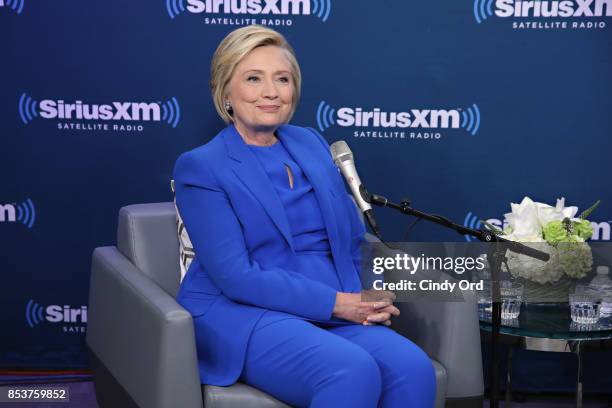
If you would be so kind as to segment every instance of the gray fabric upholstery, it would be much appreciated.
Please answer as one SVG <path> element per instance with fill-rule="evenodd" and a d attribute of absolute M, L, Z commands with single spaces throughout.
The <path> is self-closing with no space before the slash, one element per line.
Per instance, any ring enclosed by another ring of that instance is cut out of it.
<path fill-rule="evenodd" d="M 465 294 L 466 298 L 465 302 L 429 302 L 397 303 L 403 317 L 394 324 L 394 329 L 420 346 L 429 356 L 442 364 L 446 370 L 448 376 L 446 398 L 460 398 L 478 396 L 484 394 L 482 363 L 476 299 L 471 294 Z"/>
<path fill-rule="evenodd" d="M 435 408 L 444 408 L 447 389 L 447 381 L 448 381 L 446 369 L 438 362 L 432 359 L 432 363 L 434 367 L 436 379 L 436 389 Z"/>
<path fill-rule="evenodd" d="M 241 383 L 237 383 L 229 387 L 222 387 L 207 385 L 202 386 L 204 393 L 204 407 L 225 408 L 289 408 L 290 406 L 253 387 Z"/>
<path fill-rule="evenodd" d="M 177 290 L 180 273 L 174 204 L 170 202 L 127 206 L 120 210 L 118 233 L 118 247 L 99 247 L 93 252 L 89 307 L 87 341 L 88 346 L 119 384 L 141 408 L 201 408 L 205 400 L 207 408 L 288 407 L 265 393 L 240 383 L 227 387 L 204 386 L 200 384 L 192 318 L 174 299 Z M 433 361 L 437 383 L 436 407 L 444 407 L 445 396 L 465 397 L 482 395 L 482 373 L 479 335 L 474 298 L 465 302 L 433 305 L 417 304 L 401 304 L 402 316 L 394 325 L 440 363 Z"/>
<path fill-rule="evenodd" d="M 88 346 L 104 364 L 137 404 L 144 408 L 180 407 L 187 408 L 202 408 L 202 402 L 192 319 L 190 314 L 152 280 L 140 271 L 114 247 L 96 248 L 93 255 L 89 303 L 88 327 L 86 339 Z"/>
<path fill-rule="evenodd" d="M 229 387 L 220 387 L 207 385 L 203 385 L 205 407 L 226 408 L 242 407 L 247 408 L 288 408 L 289 406 L 262 392 L 257 389 L 241 383 L 237 383 Z M 438 362 L 432 361 L 435 370 L 436 380 L 436 401 L 435 408 L 443 408 L 445 405 L 446 385 L 447 379 L 445 368 Z"/>
<path fill-rule="evenodd" d="M 169 294 L 175 296 L 178 290 L 180 277 L 179 254 L 179 244 L 176 229 L 176 215 L 173 202 L 162 203 L 142 204 L 126 206 L 120 209 L 117 239 L 117 247 L 135 266 L 152 279 Z"/>

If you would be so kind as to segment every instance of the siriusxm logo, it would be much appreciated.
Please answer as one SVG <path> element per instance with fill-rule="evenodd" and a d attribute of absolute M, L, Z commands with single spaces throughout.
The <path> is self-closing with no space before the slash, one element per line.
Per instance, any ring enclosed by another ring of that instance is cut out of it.
<path fill-rule="evenodd" d="M 19 222 L 31 229 L 36 219 L 36 213 L 34 205 L 31 199 L 29 197 L 21 203 L 0 204 L 0 222 Z"/>
<path fill-rule="evenodd" d="M 510 0 L 473 0 L 473 12 L 476 22 L 479 24 L 490 17 L 495 16 L 501 18 L 529 18 L 548 19 L 555 18 L 559 19 L 598 18 L 612 16 L 612 0 L 542 0 L 532 1 Z M 567 21 L 560 21 L 554 22 L 546 21 L 543 25 L 543 21 L 527 23 L 518 21 L 513 23 L 513 28 L 605 28 L 605 21 L 585 22 L 573 21 L 569 26 Z"/>
<path fill-rule="evenodd" d="M 593 234 L 590 240 L 593 241 L 609 241 L 611 238 L 611 228 L 612 220 L 607 222 L 591 222 L 591 226 L 593 230 Z M 468 228 L 477 229 L 484 227 L 480 218 L 475 215 L 471 212 L 468 212 L 464 220 L 463 225 Z M 492 218 L 486 220 L 486 222 L 502 230 L 508 226 L 507 222 L 499 219 Z M 470 242 L 474 240 L 472 236 L 465 235 L 466 241 Z"/>
<path fill-rule="evenodd" d="M 178 15 L 184 12 L 196 14 L 216 15 L 243 16 L 262 16 L 271 17 L 305 15 L 313 15 L 325 23 L 331 14 L 331 0 L 166 0 L 166 8 L 169 16 L 173 19 Z M 258 21 L 250 19 L 242 19 L 227 21 L 220 19 L 213 19 L 206 22 L 210 24 L 245 25 L 258 23 L 266 25 L 291 25 L 291 23 L 274 23 L 275 20 L 265 19 Z"/>
<path fill-rule="evenodd" d="M 176 128 L 180 119 L 180 107 L 175 97 L 165 102 L 112 102 L 108 104 L 90 104 L 77 100 L 73 103 L 67 103 L 62 100 L 45 99 L 39 102 L 24 93 L 19 97 L 18 106 L 19 115 L 23 124 L 28 124 L 36 118 L 68 120 L 95 121 L 115 121 L 144 122 L 151 121 L 168 123 L 172 128 Z M 108 125 L 99 124 L 98 128 L 89 126 L 89 129 L 108 130 Z M 112 130 L 121 130 L 117 124 Z M 69 129 L 75 129 L 72 125 Z"/>
<path fill-rule="evenodd" d="M 24 4 L 24 0 L 0 0 L 0 7 L 3 7 L 8 8 L 17 13 L 17 14 L 21 14 L 23 12 Z"/>
<path fill-rule="evenodd" d="M 31 299 L 26 303 L 25 313 L 26 321 L 29 327 L 33 328 L 43 322 L 56 323 L 87 323 L 87 306 L 82 306 L 79 308 L 72 308 L 67 305 L 54 305 L 42 306 Z"/>
<path fill-rule="evenodd" d="M 479 107 L 475 104 L 463 109 L 411 109 L 404 111 L 384 111 L 379 108 L 369 110 L 359 107 L 349 107 L 333 108 L 324 101 L 320 101 L 316 113 L 316 120 L 318 128 L 322 132 L 334 125 L 341 127 L 399 129 L 465 129 L 469 134 L 474 135 L 479 131 L 481 116 Z M 395 132 L 399 134 L 407 132 Z"/>
<path fill-rule="evenodd" d="M 480 218 L 470 212 L 468 212 L 464 220 L 463 225 L 468 228 L 476 229 L 480 229 L 484 227 L 484 226 Z M 484 220 L 488 223 L 498 228 L 503 230 L 507 226 L 507 222 L 492 218 L 493 219 Z M 466 241 L 471 242 L 476 240 L 475 238 L 469 235 L 464 235 Z"/>

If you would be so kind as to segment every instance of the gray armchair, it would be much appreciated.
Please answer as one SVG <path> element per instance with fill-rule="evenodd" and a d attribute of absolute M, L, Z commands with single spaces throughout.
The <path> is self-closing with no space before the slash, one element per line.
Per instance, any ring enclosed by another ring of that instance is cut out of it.
<path fill-rule="evenodd" d="M 93 253 L 89 303 L 87 343 L 89 349 L 97 399 L 101 407 L 177 408 L 288 407 L 283 403 L 252 387 L 239 383 L 226 388 L 200 384 L 191 315 L 174 300 L 179 286 L 179 253 L 174 205 L 170 202 L 127 206 L 119 211 L 117 246 L 96 248 Z M 482 407 L 483 382 L 479 332 L 475 299 L 459 303 L 400 304 L 403 313 L 396 329 L 422 347 L 430 356 L 436 369 L 437 387 L 436 407 Z"/>

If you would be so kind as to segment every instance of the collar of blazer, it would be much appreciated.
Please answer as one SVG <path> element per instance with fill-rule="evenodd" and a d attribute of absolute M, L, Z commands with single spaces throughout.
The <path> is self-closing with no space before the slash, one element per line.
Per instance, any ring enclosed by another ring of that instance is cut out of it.
<path fill-rule="evenodd" d="M 334 259 L 337 268 L 340 255 L 336 220 L 330 196 L 336 194 L 322 164 L 326 160 L 331 160 L 330 156 L 322 147 L 316 135 L 307 129 L 283 124 L 277 131 L 277 137 L 303 171 L 313 187 L 323 216 Z M 293 251 L 294 250 L 292 237 L 286 213 L 279 197 L 272 183 L 257 159 L 245 143 L 233 125 L 229 125 L 223 132 L 228 154 L 233 160 L 233 170 L 238 177 L 260 202 Z"/>

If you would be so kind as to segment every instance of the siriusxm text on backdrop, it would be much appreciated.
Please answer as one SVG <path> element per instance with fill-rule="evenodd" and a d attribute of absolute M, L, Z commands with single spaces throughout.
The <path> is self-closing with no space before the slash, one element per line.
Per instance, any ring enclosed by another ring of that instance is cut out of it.
<path fill-rule="evenodd" d="M 59 324 L 63 333 L 85 333 L 87 320 L 88 307 L 85 305 L 78 307 L 73 307 L 66 305 L 53 304 L 44 306 L 36 302 L 32 299 L 29 299 L 26 304 L 25 311 L 26 324 L 32 329 L 44 323 L 51 324 Z"/>
<path fill-rule="evenodd" d="M 77 98 L 73 103 L 62 99 L 53 99 L 49 98 L 39 101 L 23 92 L 18 101 L 18 111 L 22 123 L 28 124 L 37 119 L 52 120 L 57 120 L 57 129 L 62 130 L 75 130 L 86 131 L 90 130 L 111 131 L 131 131 L 140 132 L 144 130 L 144 125 L 136 122 L 165 122 L 173 128 L 176 128 L 180 120 L 181 112 L 180 106 L 176 98 L 172 97 L 164 102 L 125 102 L 113 101 L 109 103 L 89 103 Z M 115 122 L 110 125 L 106 122 Z"/>
<path fill-rule="evenodd" d="M 33 202 L 30 198 L 27 198 L 21 202 L 19 202 L 0 204 L 0 223 L 21 223 L 29 229 L 32 228 L 36 220 L 36 209 Z"/>
<path fill-rule="evenodd" d="M 414 108 L 397 111 L 389 111 L 376 107 L 369 109 L 361 107 L 344 106 L 337 108 L 330 105 L 325 101 L 320 101 L 316 111 L 316 119 L 318 128 L 322 132 L 334 125 L 349 128 L 354 128 L 353 137 L 358 138 L 411 139 L 432 140 L 439 140 L 447 133 L 462 129 L 472 136 L 476 135 L 480 127 L 481 121 L 481 111 L 477 104 L 473 104 L 465 108 L 448 109 Z"/>
<path fill-rule="evenodd" d="M 473 11 L 476 22 L 480 24 L 490 17 L 506 19 L 512 19 L 512 29 L 597 29 L 606 27 L 606 20 L 603 18 L 612 16 L 612 0 L 559 0 L 549 1 L 545 0 L 539 1 L 489 0 L 473 0 Z"/>
<path fill-rule="evenodd" d="M 610 241 L 612 237 L 612 220 L 607 221 L 591 221 L 591 227 L 593 231 L 590 241 Z M 478 229 L 483 227 L 482 219 L 472 212 L 470 210 L 466 215 L 464 219 L 463 225 L 469 228 Z M 505 229 L 508 225 L 507 221 L 497 218 L 490 218 L 485 220 L 487 223 L 492 225 L 501 230 Z M 467 235 L 465 237 L 466 241 L 470 242 L 474 240 L 474 238 Z"/>
<path fill-rule="evenodd" d="M 293 20 L 288 17 L 303 16 L 313 16 L 323 22 L 327 21 L 330 16 L 332 7 L 332 0 L 166 0 L 166 8 L 169 16 L 173 19 L 183 13 L 200 14 L 204 15 L 203 23 L 213 25 L 223 25 L 240 26 L 254 24 L 258 24 L 270 26 L 293 26 Z"/>

